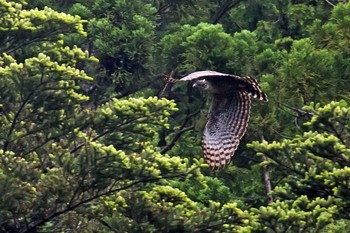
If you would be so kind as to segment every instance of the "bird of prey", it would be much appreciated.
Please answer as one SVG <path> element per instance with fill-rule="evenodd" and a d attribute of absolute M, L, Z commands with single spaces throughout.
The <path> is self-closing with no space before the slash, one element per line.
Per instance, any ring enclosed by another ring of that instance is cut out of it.
<path fill-rule="evenodd" d="M 207 120 L 204 130 L 202 140 L 202 147 L 205 160 L 211 169 L 216 170 L 221 168 L 228 164 L 239 144 L 240 140 L 245 133 L 248 123 L 251 105 L 251 96 L 263 101 L 267 101 L 267 97 L 259 85 L 256 79 L 249 77 L 242 77 L 234 75 L 221 73 L 213 71 L 197 71 L 186 76 L 178 81 L 190 81 L 195 80 L 193 86 L 202 88 L 212 94 L 213 98 L 209 110 Z"/>

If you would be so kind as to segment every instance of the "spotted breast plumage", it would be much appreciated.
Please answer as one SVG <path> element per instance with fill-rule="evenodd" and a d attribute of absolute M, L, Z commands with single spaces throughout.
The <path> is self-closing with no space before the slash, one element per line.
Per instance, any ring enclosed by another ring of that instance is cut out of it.
<path fill-rule="evenodd" d="M 209 111 L 206 125 L 204 129 L 202 140 L 202 146 L 204 157 L 210 168 L 214 170 L 221 168 L 228 164 L 239 144 L 241 138 L 245 134 L 249 119 L 251 104 L 251 96 L 263 101 L 267 101 L 267 97 L 255 79 L 250 77 L 242 77 L 234 75 L 221 73 L 213 71 L 197 71 L 186 76 L 178 81 L 187 81 L 196 80 L 193 86 L 200 87 L 208 91 L 213 96 Z"/>

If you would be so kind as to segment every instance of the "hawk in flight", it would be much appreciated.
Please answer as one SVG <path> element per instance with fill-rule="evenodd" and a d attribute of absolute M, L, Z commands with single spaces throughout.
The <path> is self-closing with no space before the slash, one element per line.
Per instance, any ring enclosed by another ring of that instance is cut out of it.
<path fill-rule="evenodd" d="M 202 148 L 204 153 L 204 157 L 210 168 L 214 170 L 221 168 L 228 164 L 239 144 L 240 140 L 245 133 L 248 123 L 251 105 L 251 96 L 263 101 L 267 101 L 267 97 L 255 79 L 250 77 L 242 77 L 234 75 L 221 73 L 213 71 L 200 71 L 189 74 L 178 81 L 187 81 L 196 80 L 193 86 L 202 88 L 211 93 L 213 97 L 208 114 L 206 126 L 205 126 L 202 139 Z"/>

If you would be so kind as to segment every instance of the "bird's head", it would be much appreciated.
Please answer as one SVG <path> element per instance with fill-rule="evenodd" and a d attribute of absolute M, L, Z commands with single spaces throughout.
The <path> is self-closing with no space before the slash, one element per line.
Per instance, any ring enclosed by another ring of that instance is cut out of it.
<path fill-rule="evenodd" d="M 196 87 L 201 88 L 205 90 L 208 90 L 210 87 L 209 83 L 204 79 L 202 80 L 197 80 L 193 85 L 193 87 Z"/>

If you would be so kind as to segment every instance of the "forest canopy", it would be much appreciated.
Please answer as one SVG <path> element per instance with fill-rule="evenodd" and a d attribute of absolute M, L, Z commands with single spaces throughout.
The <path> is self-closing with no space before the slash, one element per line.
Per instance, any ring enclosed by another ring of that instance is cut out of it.
<path fill-rule="evenodd" d="M 350 1 L 320 0 L 309 1 L 275 0 L 260 1 L 224 0 L 175 1 L 165 0 L 104 0 L 16 1 L 0 0 L 0 195 L 0 232 L 243 232 L 350 232 L 350 73 Z M 268 103 L 254 102 L 248 129 L 230 164 L 220 171 L 212 172 L 203 160 L 200 143 L 211 96 L 188 85 L 167 83 L 165 77 L 179 78 L 197 70 L 209 70 L 256 78 L 269 99 Z"/>

